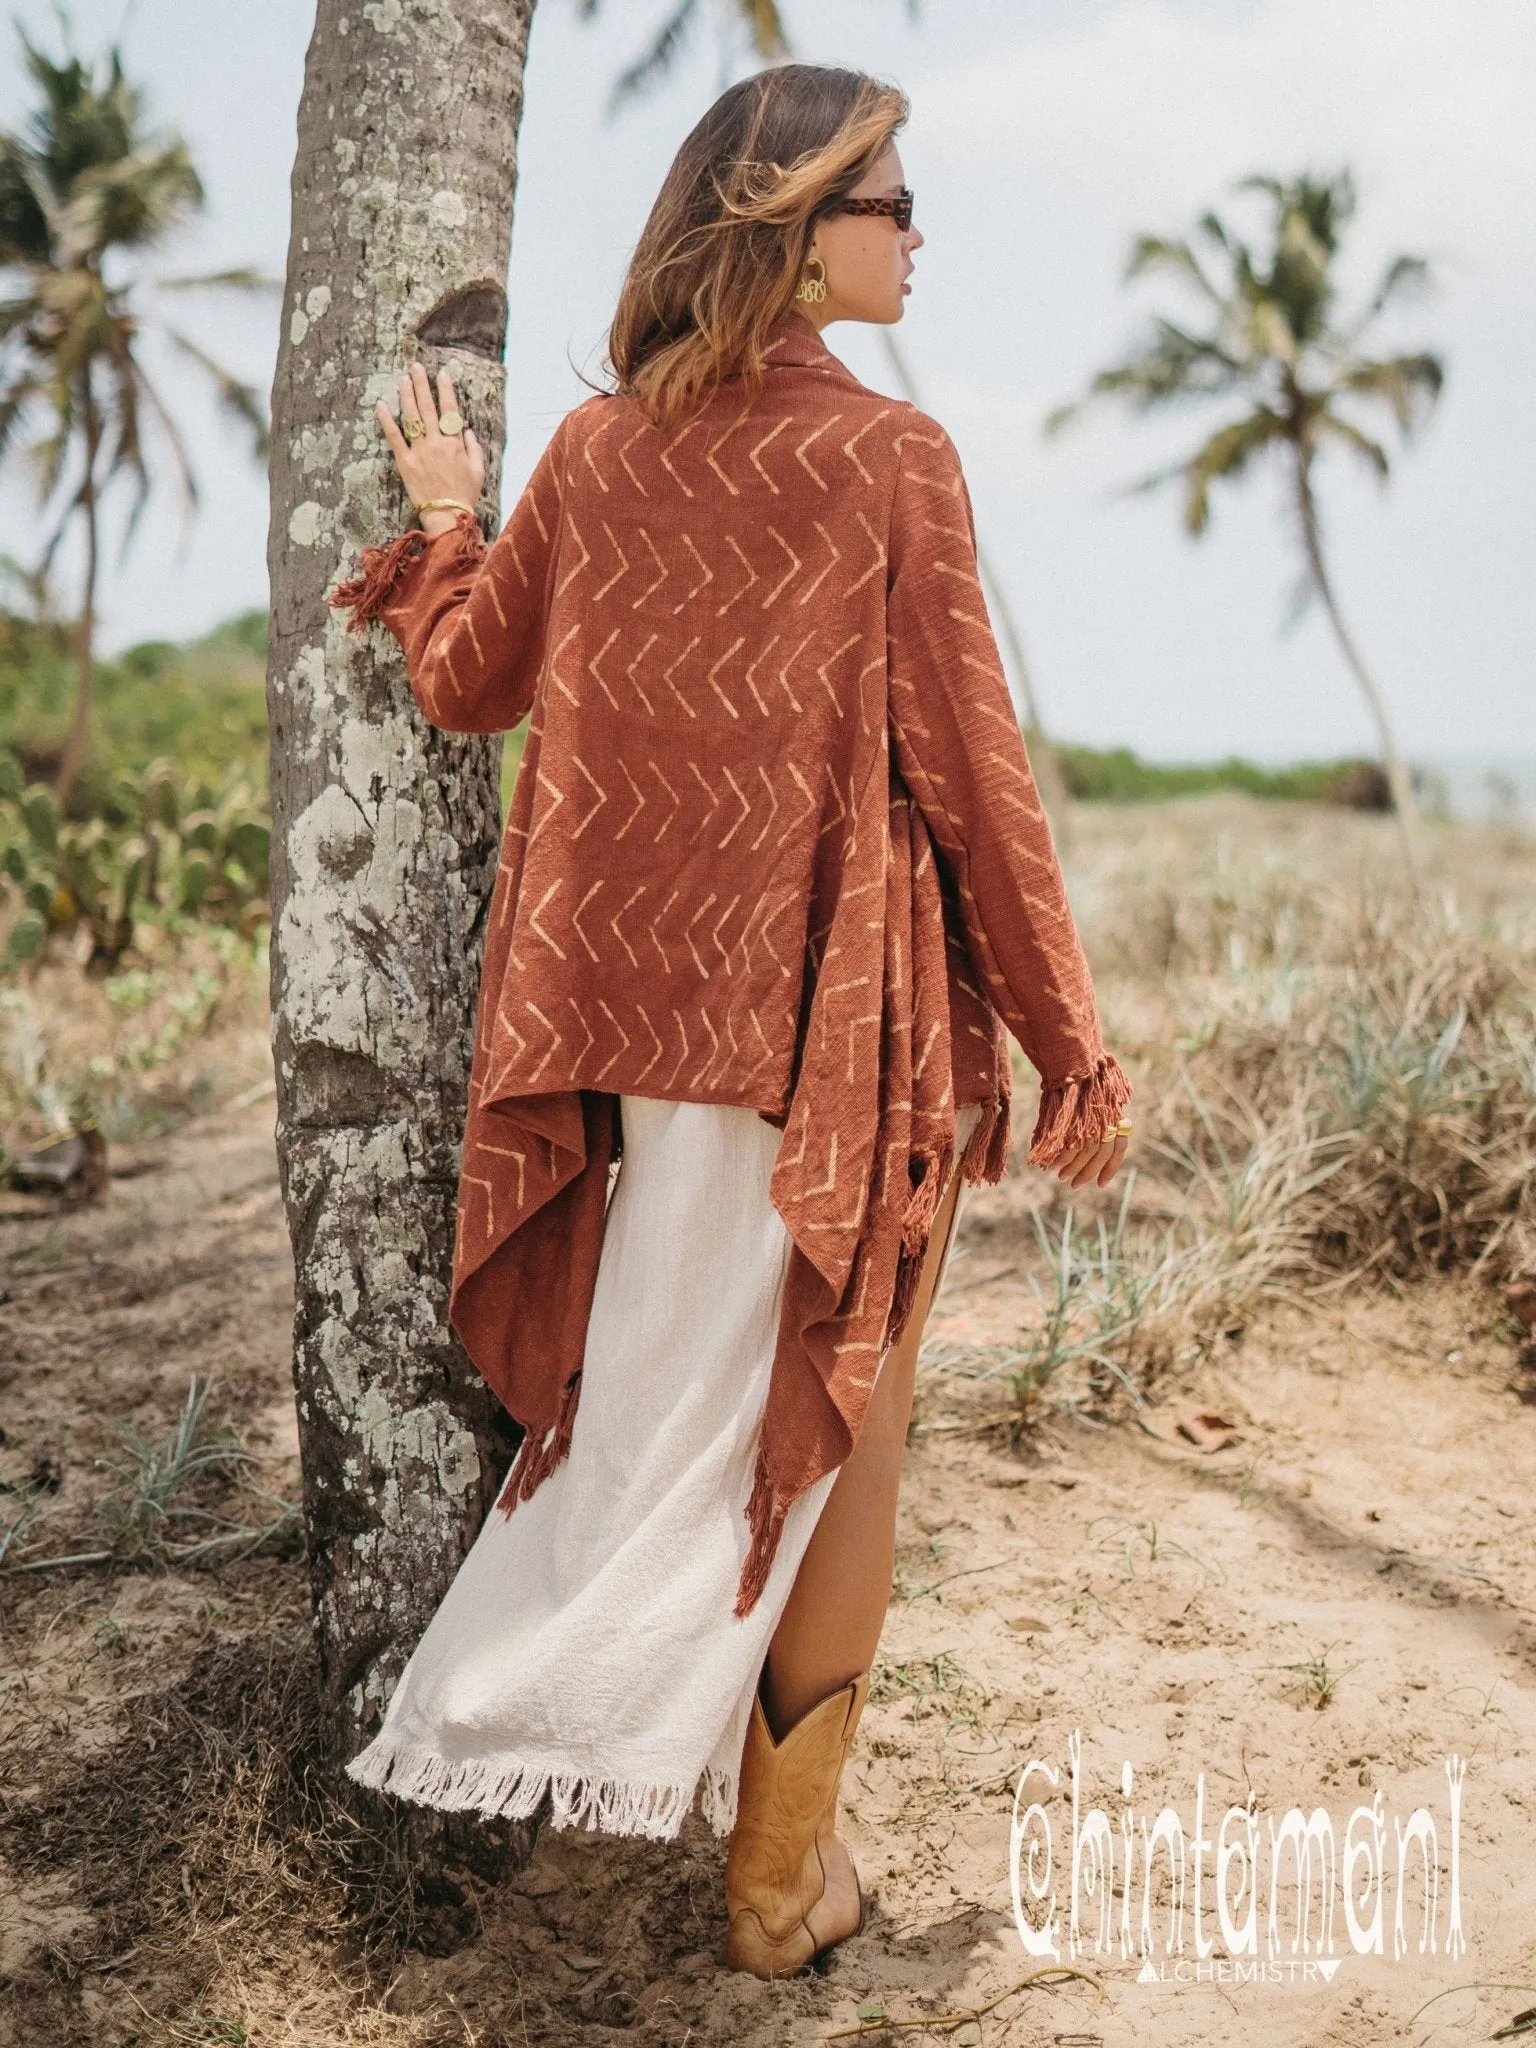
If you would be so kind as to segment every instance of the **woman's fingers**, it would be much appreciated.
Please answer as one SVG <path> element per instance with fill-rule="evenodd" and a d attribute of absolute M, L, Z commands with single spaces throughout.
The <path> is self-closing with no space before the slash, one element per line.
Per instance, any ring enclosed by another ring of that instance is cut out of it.
<path fill-rule="evenodd" d="M 1078 1190 L 1092 1181 L 1102 1187 L 1108 1185 L 1125 1154 L 1126 1141 L 1122 1136 L 1089 1142 L 1061 1155 L 1052 1165 L 1057 1178 Z"/>
<path fill-rule="evenodd" d="M 402 463 L 408 451 L 408 445 L 387 403 L 382 399 L 377 402 L 376 412 L 383 430 L 398 464 Z"/>
<path fill-rule="evenodd" d="M 422 364 L 418 362 L 411 367 L 410 380 L 415 400 L 414 410 L 426 425 L 429 435 L 436 430 L 438 423 L 438 413 L 427 372 Z"/>
<path fill-rule="evenodd" d="M 459 410 L 451 376 L 446 370 L 438 373 L 436 401 L 424 366 L 418 362 L 399 376 L 399 422 L 383 399 L 377 402 L 376 412 L 412 502 L 419 503 L 428 498 L 450 497 L 473 502 L 481 495 L 487 470 L 485 452 L 472 430 L 445 436 L 440 432 L 439 400 L 443 413 Z M 407 435 L 405 429 L 419 421 L 426 431 Z"/>
<path fill-rule="evenodd" d="M 1107 1187 L 1118 1171 L 1128 1149 L 1128 1136 L 1111 1133 L 1101 1140 L 1092 1141 L 1063 1152 L 1045 1168 L 1054 1173 L 1058 1179 L 1078 1189 L 1094 1181 L 1101 1187 Z"/>
<path fill-rule="evenodd" d="M 1113 1143 L 1098 1143 L 1086 1149 L 1071 1179 L 1071 1187 L 1078 1189 L 1099 1178 L 1101 1171 L 1113 1155 Z"/>
<path fill-rule="evenodd" d="M 1097 1176 L 1097 1183 L 1101 1188 L 1109 1186 L 1125 1157 L 1128 1147 L 1128 1138 L 1122 1135 L 1116 1137 L 1109 1149 L 1110 1156 Z"/>

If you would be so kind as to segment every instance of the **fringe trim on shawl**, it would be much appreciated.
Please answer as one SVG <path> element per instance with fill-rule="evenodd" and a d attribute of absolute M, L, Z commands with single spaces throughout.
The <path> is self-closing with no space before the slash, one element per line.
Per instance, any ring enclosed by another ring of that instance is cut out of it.
<path fill-rule="evenodd" d="M 1047 1165 L 1061 1154 L 1101 1139 L 1122 1117 L 1131 1095 L 1131 1085 L 1114 1057 L 1106 1053 L 1088 1076 L 1050 1084 L 1042 1087 L 1040 1109 L 1028 1157 L 1031 1164 Z"/>
<path fill-rule="evenodd" d="M 337 586 L 325 600 L 331 607 L 353 611 L 346 630 L 362 634 L 371 622 L 381 617 L 411 565 L 423 555 L 434 540 L 455 536 L 449 567 L 473 569 L 485 551 L 484 540 L 477 522 L 467 513 L 456 513 L 454 526 L 432 537 L 417 527 L 409 530 L 385 547 L 365 547 L 360 557 L 360 575 Z"/>
<path fill-rule="evenodd" d="M 555 1424 L 539 1441 L 530 1434 L 525 1437 L 509 1469 L 495 1506 L 508 1517 L 519 1502 L 527 1500 L 569 1453 L 582 1374 L 579 1370 L 565 1386 Z"/>
<path fill-rule="evenodd" d="M 924 1158 L 924 1174 L 913 1191 L 906 1208 L 891 1308 L 883 1338 L 886 1348 L 899 1341 L 911 1314 L 937 1208 L 953 1169 L 966 1181 L 996 1183 L 1006 1170 L 1011 1135 L 1009 1098 L 1002 1094 L 987 1101 L 955 1167 L 953 1147 L 944 1148 L 938 1155 Z"/>
<path fill-rule="evenodd" d="M 963 1179 L 973 1184 L 996 1184 L 1006 1172 L 1011 1144 L 1011 1106 L 1008 1094 L 999 1094 L 983 1104 L 982 1114 L 967 1143 L 960 1160 L 959 1171 Z"/>
<path fill-rule="evenodd" d="M 911 1315 L 935 1216 L 954 1164 L 953 1145 L 946 1145 L 936 1153 L 918 1155 L 921 1176 L 911 1191 L 903 1214 L 901 1241 L 893 1287 L 892 1300 L 883 1336 L 885 1349 L 898 1341 Z"/>
<path fill-rule="evenodd" d="M 549 1797 L 549 1825 L 557 1829 L 580 1827 L 609 1834 L 640 1835 L 655 1839 L 675 1839 L 702 1788 L 702 1813 L 716 1835 L 728 1835 L 735 1821 L 739 1776 L 708 1765 L 693 1786 L 600 1778 L 535 1765 L 508 1753 L 453 1762 L 428 1749 L 381 1735 L 347 1766 L 347 1775 L 364 1787 L 445 1811 L 474 1811 L 488 1817 L 530 1818 Z"/>
<path fill-rule="evenodd" d="M 733 1612 L 739 1618 L 748 1617 L 764 1589 L 771 1571 L 790 1501 L 776 1496 L 769 1472 L 765 1449 L 760 1442 L 756 1460 L 753 1483 L 745 1512 L 750 1534 L 750 1548 L 741 1573 Z"/>

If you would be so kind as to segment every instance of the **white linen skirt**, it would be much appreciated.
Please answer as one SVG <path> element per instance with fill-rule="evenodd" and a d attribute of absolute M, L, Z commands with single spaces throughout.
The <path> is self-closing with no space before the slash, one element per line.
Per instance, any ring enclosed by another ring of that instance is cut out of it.
<path fill-rule="evenodd" d="M 722 1836 L 734 1825 L 739 1764 L 761 1665 L 836 1472 L 827 1474 L 789 1509 L 766 1589 L 747 1618 L 731 1612 L 750 1537 L 745 1517 L 792 1241 L 768 1194 L 781 1133 L 748 1108 L 621 1096 L 623 1151 L 608 1206 L 569 1454 L 509 1517 L 494 1509 L 400 1678 L 378 1737 L 347 1767 L 357 1782 L 433 1807 L 527 1818 L 550 1796 L 549 1825 L 673 1838 L 700 1793 L 706 1821 Z"/>

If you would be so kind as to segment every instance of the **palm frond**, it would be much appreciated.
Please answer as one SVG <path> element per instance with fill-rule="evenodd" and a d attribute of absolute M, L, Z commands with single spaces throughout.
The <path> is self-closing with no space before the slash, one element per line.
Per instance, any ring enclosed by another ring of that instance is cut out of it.
<path fill-rule="evenodd" d="M 154 245 L 204 202 L 204 189 L 184 144 L 179 141 L 158 149 L 139 151 L 113 164 L 90 167 L 74 181 L 60 218 L 59 235 L 66 260 L 98 255 L 111 247 L 138 248 Z"/>
<path fill-rule="evenodd" d="M 0 135 L 0 265 L 36 264 L 47 260 L 51 241 L 50 212 L 37 193 L 38 171 L 20 139 L 12 134 Z"/>
<path fill-rule="evenodd" d="M 1243 245 L 1234 238 L 1220 215 L 1213 210 L 1208 210 L 1200 216 L 1197 224 L 1200 232 L 1218 250 L 1230 259 L 1236 257 Z"/>
<path fill-rule="evenodd" d="M 1042 434 L 1048 438 L 1054 438 L 1078 422 L 1089 408 L 1092 394 L 1087 397 L 1062 402 L 1050 409 L 1045 415 L 1041 425 Z"/>
<path fill-rule="evenodd" d="M 34 294 L 28 293 L 14 299 L 0 300 L 0 342 L 8 340 L 15 331 L 34 319 L 40 310 L 39 302 Z"/>
<path fill-rule="evenodd" d="M 141 121 L 141 97 L 127 82 L 117 47 L 109 51 L 105 81 L 98 85 L 90 68 L 72 54 L 56 65 L 20 31 L 28 68 L 43 98 L 29 120 L 31 144 L 57 194 L 64 195 L 79 175 L 90 166 L 118 162 L 130 152 Z"/>
<path fill-rule="evenodd" d="M 39 436 L 25 451 L 37 477 L 37 497 L 40 505 L 45 505 L 52 500 L 59 487 L 75 434 L 75 425 L 71 408 L 60 406 L 54 395 L 54 425 L 52 431 Z"/>
<path fill-rule="evenodd" d="M 35 574 L 46 583 L 58 549 L 76 512 L 82 509 L 86 501 L 85 485 L 83 478 L 60 510 L 57 519 L 40 555 Z"/>
<path fill-rule="evenodd" d="M 244 291 L 281 292 L 284 283 L 281 278 L 247 266 L 196 275 L 152 279 L 154 289 L 174 292 L 213 289 L 228 289 Z"/>
<path fill-rule="evenodd" d="M 41 379 L 25 375 L 11 381 L 0 395 L 0 461 L 4 457 L 14 434 L 22 426 L 29 410 L 46 389 Z"/>
<path fill-rule="evenodd" d="M 1292 231 L 1305 236 L 1326 263 L 1337 250 L 1341 231 L 1355 212 L 1358 197 L 1352 173 L 1344 167 L 1329 176 L 1308 171 L 1286 181 L 1267 173 L 1253 174 L 1238 181 L 1234 190 L 1263 192 L 1271 201 L 1278 220 L 1296 223 Z"/>
<path fill-rule="evenodd" d="M 1360 324 L 1361 328 L 1378 317 L 1393 300 L 1421 295 L 1433 282 L 1431 267 L 1425 258 L 1402 253 L 1390 262 L 1368 304 Z"/>
<path fill-rule="evenodd" d="M 1255 294 L 1248 313 L 1247 328 L 1251 348 L 1256 355 L 1271 358 L 1290 367 L 1297 365 L 1301 351 L 1301 341 L 1296 320 L 1292 310 L 1267 293 Z"/>
<path fill-rule="evenodd" d="M 790 53 L 790 44 L 777 0 L 737 0 L 737 9 L 743 16 L 748 29 L 754 54 L 765 63 L 781 59 Z"/>
<path fill-rule="evenodd" d="M 661 23 L 647 48 L 617 77 L 609 97 L 610 115 L 660 82 L 668 74 L 684 51 L 700 10 L 700 0 L 678 0 L 672 11 Z M 760 63 L 769 64 L 791 55 L 791 46 L 779 0 L 727 0 L 726 11 L 745 29 L 750 50 Z M 591 19 L 598 14 L 603 0 L 578 0 L 580 18 Z M 915 0 L 908 0 L 909 13 L 915 13 Z"/>
<path fill-rule="evenodd" d="M 1129 398 L 1141 411 L 1169 401 L 1205 398 L 1225 393 L 1246 376 L 1246 366 L 1214 337 L 1193 334 L 1170 320 L 1159 318 L 1154 322 L 1152 339 L 1141 353 L 1098 374 L 1091 385 L 1091 393 Z"/>
<path fill-rule="evenodd" d="M 1317 439 L 1332 438 L 1341 442 L 1360 458 L 1383 484 L 1390 475 L 1390 461 L 1386 451 L 1378 441 L 1330 409 L 1324 409 L 1316 417 L 1314 433 Z"/>
<path fill-rule="evenodd" d="M 1287 439 L 1287 422 L 1277 413 L 1261 406 L 1249 414 L 1218 429 L 1181 468 L 1185 486 L 1184 521 L 1187 532 L 1197 537 L 1208 528 L 1210 513 L 1209 494 L 1214 482 L 1239 478 L 1257 455 Z"/>
<path fill-rule="evenodd" d="M 618 75 L 610 92 L 609 108 L 610 114 L 656 85 L 671 70 L 685 48 L 699 11 L 699 0 L 678 0 L 678 4 L 661 24 L 648 47 Z"/>
<path fill-rule="evenodd" d="M 248 427 L 253 434 L 256 456 L 264 461 L 269 449 L 269 433 L 267 419 L 255 387 L 242 381 L 192 339 L 176 330 L 166 328 L 165 333 L 175 348 L 202 369 L 214 383 L 218 403 L 228 416 Z"/>
<path fill-rule="evenodd" d="M 136 357 L 131 364 L 131 376 L 136 395 L 142 394 L 163 432 L 172 455 L 181 489 L 185 516 L 189 516 L 200 502 L 200 491 L 184 444 L 172 414 Z"/>
<path fill-rule="evenodd" d="M 1218 308 L 1223 306 L 1222 295 L 1208 277 L 1188 241 L 1141 234 L 1133 243 L 1125 274 L 1128 282 L 1154 271 L 1164 271 L 1193 284 L 1209 303 Z"/>
<path fill-rule="evenodd" d="M 1441 357 L 1428 351 L 1390 358 L 1355 360 L 1339 376 L 1340 389 L 1365 398 L 1387 402 L 1405 438 L 1436 403 L 1444 384 L 1444 366 Z"/>

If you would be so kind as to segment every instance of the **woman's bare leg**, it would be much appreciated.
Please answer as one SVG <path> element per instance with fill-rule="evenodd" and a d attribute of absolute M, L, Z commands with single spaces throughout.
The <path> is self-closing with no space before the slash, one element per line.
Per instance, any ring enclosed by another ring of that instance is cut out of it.
<path fill-rule="evenodd" d="M 907 1328 L 882 1361 L 859 1437 L 824 1504 L 769 1649 L 763 1686 L 764 1709 L 772 1731 L 778 1738 L 810 1708 L 872 1664 L 890 1597 L 894 1562 L 896 1506 L 913 1394 L 916 1361 L 924 1326 L 953 1225 L 961 1178 L 955 1171 L 938 1207 Z"/>

